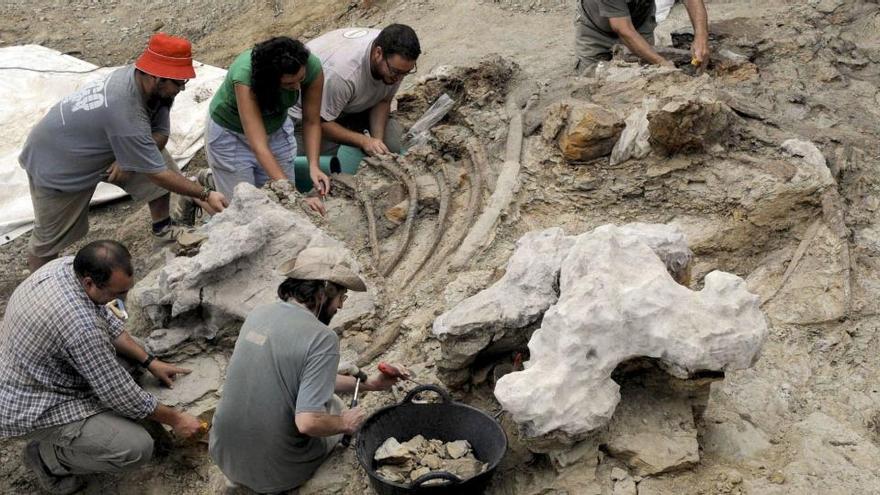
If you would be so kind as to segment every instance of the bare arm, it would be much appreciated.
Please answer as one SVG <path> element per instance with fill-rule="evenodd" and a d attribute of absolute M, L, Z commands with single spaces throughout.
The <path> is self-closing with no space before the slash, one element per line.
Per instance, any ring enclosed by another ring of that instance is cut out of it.
<path fill-rule="evenodd" d="M 302 118 L 303 116 L 303 130 L 305 149 L 310 169 L 319 169 L 319 164 L 320 143 L 321 137 L 321 121 L 320 114 L 323 85 L 323 73 L 321 71 L 303 93 Z"/>
<path fill-rule="evenodd" d="M 305 89 L 303 96 L 303 132 L 306 155 L 309 163 L 309 174 L 317 192 L 322 195 L 327 194 L 330 188 L 330 181 L 326 174 L 320 169 L 319 158 L 322 126 L 320 114 L 324 79 L 322 70 Z M 322 204 L 319 209 L 324 209 Z M 318 211 L 323 215 L 323 211 Z"/>
<path fill-rule="evenodd" d="M 708 43 L 708 17 L 704 2 L 703 0 L 686 0 L 686 8 L 694 30 L 694 41 L 692 45 L 692 52 L 695 59 L 699 61 L 705 66 L 710 58 L 710 49 Z"/>
<path fill-rule="evenodd" d="M 653 48 L 641 35 L 633 26 L 631 18 L 628 16 L 610 18 L 609 22 L 612 29 L 620 38 L 623 43 L 637 56 L 642 60 L 651 64 L 668 64 L 669 62 L 657 53 Z"/>
<path fill-rule="evenodd" d="M 157 185 L 169 191 L 182 195 L 198 199 L 202 196 L 203 188 L 200 184 L 187 179 L 179 173 L 167 169 L 163 171 L 153 174 L 147 174 L 148 178 Z M 214 214 L 220 212 L 228 205 L 228 202 L 221 192 L 211 191 L 205 204 L 208 214 Z"/>
<path fill-rule="evenodd" d="M 146 359 L 148 355 L 147 351 L 138 344 L 127 331 L 123 331 L 112 343 L 118 354 L 130 359 L 139 363 L 143 363 Z M 173 388 L 174 377 L 178 374 L 189 374 L 191 370 L 179 367 L 162 361 L 158 359 L 154 359 L 148 366 L 148 370 L 158 379 L 169 388 Z"/>
<path fill-rule="evenodd" d="M 368 138 L 363 134 L 352 131 L 333 121 L 323 121 L 321 124 L 321 129 L 324 136 L 329 140 L 338 143 L 345 144 L 362 148 Z"/>
<path fill-rule="evenodd" d="M 283 170 L 272 153 L 268 143 L 268 137 L 261 116 L 256 98 L 249 86 L 238 83 L 234 86 L 239 115 L 247 141 L 258 162 L 271 180 L 282 180 L 287 178 Z"/>
<path fill-rule="evenodd" d="M 304 434 L 313 437 L 325 437 L 345 433 L 352 433 L 356 428 L 350 428 L 343 419 L 344 415 L 333 415 L 326 413 L 296 413 L 294 419 L 298 430 Z"/>
<path fill-rule="evenodd" d="M 370 130 L 372 137 L 381 141 L 384 140 L 384 133 L 391 107 L 391 99 L 390 97 L 379 102 L 371 109 L 369 118 Z"/>
<path fill-rule="evenodd" d="M 359 387 L 359 391 L 382 391 L 390 389 L 392 385 L 398 381 L 396 378 L 390 378 L 380 373 L 369 378 L 365 381 L 362 381 Z M 353 393 L 355 386 L 356 378 L 351 376 L 337 374 L 334 392 L 338 394 L 344 394 Z"/>
<path fill-rule="evenodd" d="M 147 357 L 147 353 L 131 336 L 127 331 L 123 331 L 112 343 L 118 354 L 137 362 L 143 362 Z"/>

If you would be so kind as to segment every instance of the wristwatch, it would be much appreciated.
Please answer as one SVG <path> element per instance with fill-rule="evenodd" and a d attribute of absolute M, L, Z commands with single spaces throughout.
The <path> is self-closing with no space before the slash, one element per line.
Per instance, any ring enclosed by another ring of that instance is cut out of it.
<path fill-rule="evenodd" d="M 209 186 L 204 186 L 202 191 L 199 197 L 200 200 L 206 202 L 212 190 Z"/>
<path fill-rule="evenodd" d="M 147 357 L 144 361 L 139 363 L 139 365 L 145 369 L 147 369 L 150 364 L 156 359 L 156 356 L 149 353 L 148 352 Z"/>

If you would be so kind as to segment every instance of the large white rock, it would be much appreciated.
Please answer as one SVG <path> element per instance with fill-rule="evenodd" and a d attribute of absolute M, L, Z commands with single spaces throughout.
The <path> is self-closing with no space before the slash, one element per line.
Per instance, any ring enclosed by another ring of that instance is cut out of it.
<path fill-rule="evenodd" d="M 607 424 L 620 400 L 619 387 L 610 377 L 619 363 L 641 356 L 659 359 L 674 376 L 686 378 L 695 372 L 707 370 L 722 371 L 748 368 L 756 360 L 767 333 L 766 319 L 760 309 L 758 297 L 748 292 L 744 280 L 734 275 L 716 271 L 706 275 L 703 290 L 693 291 L 674 282 L 663 262 L 640 235 L 607 224 L 579 237 L 563 259 L 560 271 L 560 298 L 545 314 L 541 325 L 529 342 L 530 358 L 524 371 L 509 374 L 497 381 L 495 397 L 529 435 L 536 436 L 558 431 L 571 435 L 585 434 Z"/>
<path fill-rule="evenodd" d="M 515 252 L 508 262 L 505 275 L 496 283 L 487 289 L 465 300 L 436 319 L 433 326 L 434 335 L 441 336 L 466 334 L 475 329 L 486 330 L 502 330 L 508 328 L 522 328 L 537 320 L 557 299 L 556 282 L 562 257 L 573 242 L 573 238 L 566 236 L 560 227 L 528 233 L 517 241 Z"/>
<path fill-rule="evenodd" d="M 505 275 L 490 287 L 462 301 L 434 321 L 433 332 L 442 342 L 443 358 L 439 365 L 446 369 L 460 369 L 472 363 L 478 354 L 505 337 L 532 330 L 542 316 L 558 299 L 560 267 L 565 256 L 576 242 L 578 236 L 566 236 L 560 227 L 530 232 L 517 241 L 515 251 L 507 263 Z M 633 223 L 619 227 L 626 234 L 639 236 L 663 261 L 671 273 L 684 274 L 692 257 L 684 235 L 678 230 L 665 225 Z"/>
<path fill-rule="evenodd" d="M 209 237 L 201 245 L 198 253 L 193 257 L 177 256 L 140 281 L 131 291 L 133 325 L 137 328 L 181 327 L 190 329 L 194 335 L 212 338 L 218 330 L 228 325 L 237 326 L 255 306 L 277 300 L 277 287 L 283 278 L 275 269 L 307 247 L 326 247 L 345 251 L 357 271 L 358 263 L 346 247 L 317 228 L 302 212 L 289 210 L 269 199 L 266 193 L 247 183 L 237 185 L 231 205 L 223 212 L 213 217 L 201 230 Z"/>

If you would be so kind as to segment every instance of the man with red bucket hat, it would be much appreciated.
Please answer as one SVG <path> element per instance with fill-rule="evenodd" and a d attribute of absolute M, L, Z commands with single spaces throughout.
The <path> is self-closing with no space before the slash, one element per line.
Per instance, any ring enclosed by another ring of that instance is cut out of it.
<path fill-rule="evenodd" d="M 117 69 L 104 79 L 93 81 L 54 105 L 30 133 L 18 161 L 27 172 L 35 217 L 34 228 L 29 244 L 28 264 L 32 271 L 58 256 L 61 250 L 85 236 L 88 230 L 88 204 L 99 182 L 109 182 L 124 188 L 135 200 L 148 202 L 152 223 L 152 232 L 157 243 L 174 241 L 181 229 L 171 223 L 169 208 L 169 191 L 196 199 L 201 207 L 210 213 L 221 212 L 228 203 L 224 196 L 182 176 L 165 148 L 170 132 L 170 108 L 176 96 L 194 76 L 190 41 L 158 32 L 152 36 L 144 52 L 134 64 Z"/>

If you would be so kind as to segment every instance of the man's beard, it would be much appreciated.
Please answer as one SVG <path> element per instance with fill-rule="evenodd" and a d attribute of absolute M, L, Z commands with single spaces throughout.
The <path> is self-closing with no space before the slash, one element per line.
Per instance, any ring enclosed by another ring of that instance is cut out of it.
<path fill-rule="evenodd" d="M 170 97 L 161 97 L 158 93 L 154 93 L 149 96 L 147 103 L 148 108 L 154 109 L 158 108 L 162 106 L 166 106 L 170 109 L 173 105 L 175 98 L 174 96 Z"/>
<path fill-rule="evenodd" d="M 317 317 L 319 321 L 325 325 L 329 326 L 330 322 L 335 314 L 336 313 L 335 309 L 331 314 L 328 305 L 323 305 L 320 309 Z"/>

